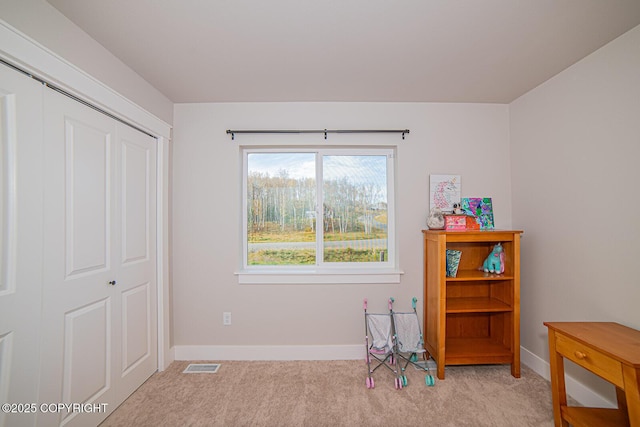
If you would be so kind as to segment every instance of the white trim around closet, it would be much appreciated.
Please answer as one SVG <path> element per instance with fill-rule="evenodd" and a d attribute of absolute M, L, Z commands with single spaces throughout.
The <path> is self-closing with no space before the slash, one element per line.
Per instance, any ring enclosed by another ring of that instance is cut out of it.
<path fill-rule="evenodd" d="M 96 105 L 114 115 L 132 123 L 158 137 L 169 138 L 171 126 L 118 93 L 101 82 L 11 26 L 0 18 L 0 55 L 8 62 L 15 64 L 20 68 L 33 73 L 70 93 Z"/>
<path fill-rule="evenodd" d="M 109 113 L 146 131 L 157 138 L 157 176 L 158 180 L 157 191 L 157 242 L 158 330 L 158 370 L 163 370 L 173 361 L 173 352 L 170 348 L 169 333 L 168 248 L 168 159 L 171 126 L 40 44 L 0 19 L 0 56 L 3 60 L 44 80 L 54 83 L 57 87 L 102 109 Z"/>

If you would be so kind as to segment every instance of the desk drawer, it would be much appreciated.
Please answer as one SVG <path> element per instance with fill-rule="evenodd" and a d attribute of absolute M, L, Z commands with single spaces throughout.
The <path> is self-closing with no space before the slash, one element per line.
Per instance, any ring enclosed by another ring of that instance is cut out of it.
<path fill-rule="evenodd" d="M 556 333 L 556 346 L 557 352 L 561 354 L 566 358 L 614 384 L 620 388 L 624 388 L 624 383 L 622 371 L 622 366 L 620 362 L 598 351 L 559 333 Z"/>

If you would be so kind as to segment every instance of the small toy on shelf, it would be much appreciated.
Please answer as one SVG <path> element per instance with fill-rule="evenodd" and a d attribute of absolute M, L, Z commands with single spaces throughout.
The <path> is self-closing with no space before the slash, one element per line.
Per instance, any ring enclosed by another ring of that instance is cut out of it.
<path fill-rule="evenodd" d="M 489 255 L 485 260 L 483 264 L 482 268 L 483 272 L 500 274 L 504 273 L 505 265 L 505 256 L 502 245 L 499 243 L 493 246 L 492 252 Z"/>

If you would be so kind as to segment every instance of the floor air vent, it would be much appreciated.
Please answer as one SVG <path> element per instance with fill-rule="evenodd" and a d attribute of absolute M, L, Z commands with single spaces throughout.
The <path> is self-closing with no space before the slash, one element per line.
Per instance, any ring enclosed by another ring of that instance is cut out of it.
<path fill-rule="evenodd" d="M 415 362 L 417 366 L 413 365 L 416 370 L 423 370 L 426 368 L 425 367 L 432 371 L 436 371 L 437 369 L 437 365 L 433 359 L 430 359 L 425 362 L 424 360 Z"/>
<path fill-rule="evenodd" d="M 216 373 L 221 365 L 219 364 L 189 364 L 187 368 L 182 373 Z"/>

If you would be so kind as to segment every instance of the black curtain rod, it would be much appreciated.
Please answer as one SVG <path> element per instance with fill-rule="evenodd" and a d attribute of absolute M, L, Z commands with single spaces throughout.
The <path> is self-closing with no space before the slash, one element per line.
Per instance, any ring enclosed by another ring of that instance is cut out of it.
<path fill-rule="evenodd" d="M 235 134 L 289 134 L 294 133 L 298 134 L 309 133 L 323 133 L 325 141 L 328 133 L 401 133 L 403 141 L 405 138 L 405 134 L 411 133 L 409 129 L 389 129 L 367 130 L 331 130 L 326 129 L 322 130 L 226 130 L 226 133 L 231 135 L 233 141 L 235 138 Z"/>

